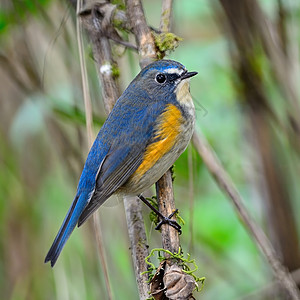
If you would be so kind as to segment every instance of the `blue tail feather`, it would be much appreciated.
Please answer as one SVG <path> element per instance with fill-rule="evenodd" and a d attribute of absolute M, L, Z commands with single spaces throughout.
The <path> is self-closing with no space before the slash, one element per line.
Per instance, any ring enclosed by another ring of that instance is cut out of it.
<path fill-rule="evenodd" d="M 86 206 L 88 197 L 82 197 L 84 195 L 76 196 L 68 212 L 58 233 L 50 249 L 47 254 L 45 260 L 45 264 L 50 260 L 52 268 L 54 266 L 65 244 L 75 227 L 82 212 Z"/>

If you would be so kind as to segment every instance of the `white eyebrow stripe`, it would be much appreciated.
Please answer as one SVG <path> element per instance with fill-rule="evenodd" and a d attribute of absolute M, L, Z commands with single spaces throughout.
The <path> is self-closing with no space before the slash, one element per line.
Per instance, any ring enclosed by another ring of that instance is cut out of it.
<path fill-rule="evenodd" d="M 168 68 L 170 69 L 166 69 L 165 72 L 169 74 L 174 74 L 174 73 L 179 75 L 180 76 L 184 71 L 185 70 L 180 70 L 176 68 Z"/>

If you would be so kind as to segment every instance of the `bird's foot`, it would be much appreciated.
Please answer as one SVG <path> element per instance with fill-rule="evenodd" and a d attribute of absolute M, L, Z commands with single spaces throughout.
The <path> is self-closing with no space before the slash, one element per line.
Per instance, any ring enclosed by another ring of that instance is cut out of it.
<path fill-rule="evenodd" d="M 176 221 L 171 219 L 178 211 L 178 209 L 174 210 L 168 217 L 163 216 L 145 197 L 141 194 L 137 196 L 150 208 L 154 211 L 161 220 L 155 228 L 157 230 L 159 230 L 163 224 L 167 224 L 171 226 L 177 230 L 180 235 L 182 233 L 181 228 L 181 227 Z"/>
<path fill-rule="evenodd" d="M 170 219 L 178 212 L 178 209 L 176 209 L 167 217 L 161 217 L 162 219 L 155 228 L 157 230 L 159 230 L 163 224 L 167 224 L 171 226 L 177 230 L 180 236 L 182 232 L 181 230 L 181 226 L 176 222 L 178 221 Z"/>

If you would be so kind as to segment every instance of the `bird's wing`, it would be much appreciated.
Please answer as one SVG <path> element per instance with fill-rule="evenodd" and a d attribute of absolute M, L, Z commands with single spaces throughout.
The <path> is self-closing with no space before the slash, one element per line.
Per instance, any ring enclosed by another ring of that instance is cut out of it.
<path fill-rule="evenodd" d="M 134 172 L 138 167 L 142 163 L 145 145 L 137 145 L 128 147 L 128 145 L 123 145 L 125 146 L 120 146 L 116 149 L 112 149 L 106 157 L 99 171 L 96 181 L 96 186 L 95 191 L 91 199 L 83 211 L 78 221 L 78 227 L 82 225 L 92 213 L 106 201 L 117 189 L 123 185 Z"/>
<path fill-rule="evenodd" d="M 128 105 L 122 103 L 121 97 L 115 106 L 122 105 L 122 109 L 116 109 L 114 113 L 109 116 L 108 122 L 115 125 L 113 129 L 106 132 L 106 128 L 103 128 L 103 135 L 107 134 L 107 137 L 103 136 L 101 140 L 113 140 L 102 164 L 97 174 L 93 195 L 81 214 L 78 223 L 78 227 L 82 225 L 89 216 L 100 206 L 119 188 L 124 184 L 140 165 L 144 158 L 145 150 L 149 144 L 153 143 L 153 139 L 155 139 L 155 125 L 158 117 L 165 107 L 157 102 L 148 103 L 148 105 L 139 107 L 134 104 Z"/>

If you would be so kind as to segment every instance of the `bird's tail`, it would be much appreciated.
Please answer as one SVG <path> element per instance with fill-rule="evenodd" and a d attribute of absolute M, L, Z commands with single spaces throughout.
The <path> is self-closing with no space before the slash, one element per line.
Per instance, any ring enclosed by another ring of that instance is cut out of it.
<path fill-rule="evenodd" d="M 50 249 L 47 254 L 45 260 L 45 264 L 49 261 L 51 262 L 51 266 L 53 267 L 58 259 L 59 255 L 63 248 L 66 242 L 74 229 L 83 210 L 86 205 L 86 201 L 81 201 L 82 195 L 80 196 L 76 195 L 76 196 L 68 212 L 58 233 Z"/>

